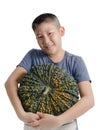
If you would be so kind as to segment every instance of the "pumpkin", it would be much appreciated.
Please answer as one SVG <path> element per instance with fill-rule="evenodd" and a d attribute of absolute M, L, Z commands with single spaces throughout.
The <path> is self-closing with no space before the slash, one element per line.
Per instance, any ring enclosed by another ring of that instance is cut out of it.
<path fill-rule="evenodd" d="M 38 111 L 45 113 L 56 115 L 58 115 L 64 112 L 72 106 L 78 101 L 79 97 L 78 95 L 79 93 L 77 84 L 73 77 L 65 71 L 65 70 L 54 64 L 47 63 L 47 64 L 33 66 L 30 72 L 29 72 L 21 79 L 20 84 L 18 90 L 18 94 L 22 104 L 25 111 L 30 112 L 36 113 Z"/>

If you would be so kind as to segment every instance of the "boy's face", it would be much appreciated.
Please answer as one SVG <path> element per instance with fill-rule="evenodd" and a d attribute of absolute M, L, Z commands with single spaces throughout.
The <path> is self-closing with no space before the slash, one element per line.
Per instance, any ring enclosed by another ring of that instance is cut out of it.
<path fill-rule="evenodd" d="M 52 56 L 50 55 L 55 55 L 62 50 L 61 45 L 61 36 L 65 35 L 64 34 L 64 28 L 62 27 L 58 28 L 53 22 L 46 23 L 48 22 L 43 22 L 45 23 L 42 23 L 36 28 L 35 33 L 38 43 L 41 49 L 49 55 Z"/>

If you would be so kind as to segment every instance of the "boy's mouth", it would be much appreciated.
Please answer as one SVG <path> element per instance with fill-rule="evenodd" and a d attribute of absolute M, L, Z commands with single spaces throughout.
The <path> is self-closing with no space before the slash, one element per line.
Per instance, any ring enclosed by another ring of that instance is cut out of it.
<path fill-rule="evenodd" d="M 54 45 L 50 45 L 52 46 L 46 46 L 44 47 L 46 51 L 47 50 L 51 50 L 52 49 Z"/>

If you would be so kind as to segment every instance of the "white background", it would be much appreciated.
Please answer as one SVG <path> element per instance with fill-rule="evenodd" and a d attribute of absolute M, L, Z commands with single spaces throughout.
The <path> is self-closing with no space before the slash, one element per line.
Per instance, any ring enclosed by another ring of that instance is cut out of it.
<path fill-rule="evenodd" d="M 98 57 L 97 59 L 98 53 L 98 46 L 97 48 L 98 40 L 98 7 L 97 0 L 43 0 L 1 0 L 0 3 L 0 130 L 23 130 L 23 123 L 18 119 L 14 110 L 8 98 L 4 87 L 4 83 L 9 75 L 15 68 L 16 66 L 27 52 L 29 50 L 32 48 L 38 48 L 34 34 L 31 28 L 31 25 L 34 18 L 38 15 L 42 13 L 48 12 L 53 13 L 57 15 L 61 23 L 65 28 L 66 32 L 65 31 L 65 35 L 63 38 L 63 48 L 68 51 L 78 55 L 81 55 L 85 61 L 86 64 L 89 71 L 90 76 L 92 80 L 92 85 L 95 98 L 95 107 L 82 116 L 78 118 L 79 130 L 98 130 L 98 125 L 97 120 L 98 114 L 97 109 L 98 111 L 98 103 L 97 99 L 98 91 L 97 93 L 98 87 Z"/>

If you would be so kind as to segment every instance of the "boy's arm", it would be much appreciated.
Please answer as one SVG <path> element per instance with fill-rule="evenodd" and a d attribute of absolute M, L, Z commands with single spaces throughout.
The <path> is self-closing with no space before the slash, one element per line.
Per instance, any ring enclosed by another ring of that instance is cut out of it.
<path fill-rule="evenodd" d="M 20 80 L 27 72 L 24 68 L 19 66 L 19 67 L 16 68 L 9 77 L 6 82 L 5 85 L 6 90 L 9 98 L 14 108 L 17 115 L 22 121 L 26 123 L 31 122 L 36 119 L 38 119 L 38 115 L 31 113 L 29 113 L 25 112 L 23 108 L 20 100 L 17 93 L 18 85 L 18 84 Z"/>
<path fill-rule="evenodd" d="M 91 83 L 88 81 L 84 81 L 82 82 L 81 82 L 78 84 L 80 95 L 81 96 L 79 101 L 64 113 L 59 116 L 60 120 L 63 122 L 67 123 L 74 119 L 78 118 L 79 117 L 89 110 L 91 108 L 94 106 L 94 98 L 92 90 Z"/>

